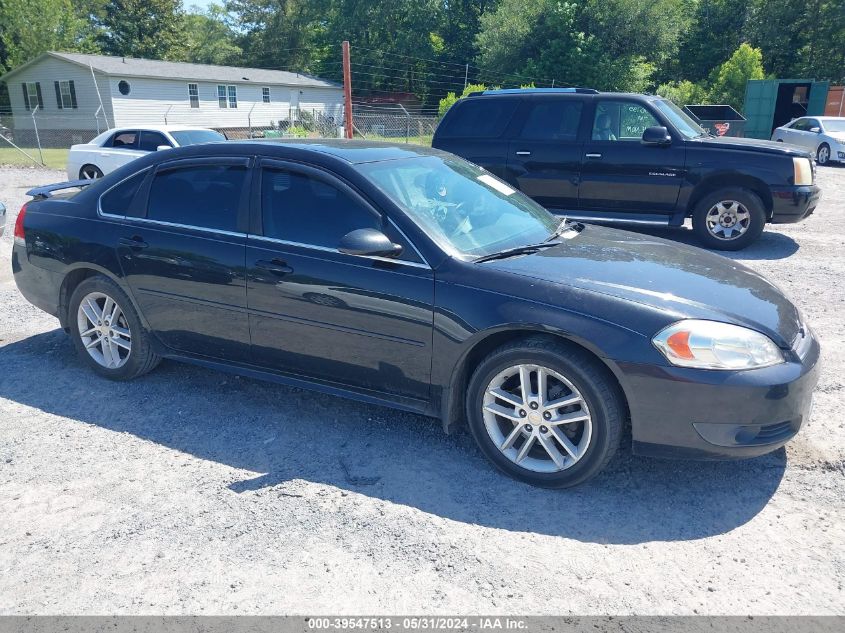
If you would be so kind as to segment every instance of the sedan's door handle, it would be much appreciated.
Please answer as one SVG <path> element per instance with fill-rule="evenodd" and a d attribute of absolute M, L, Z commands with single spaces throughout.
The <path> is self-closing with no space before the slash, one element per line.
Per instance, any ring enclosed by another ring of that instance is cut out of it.
<path fill-rule="evenodd" d="M 523 150 L 521 151 L 516 151 L 516 155 L 521 156 L 530 156 L 532 152 Z"/>
<path fill-rule="evenodd" d="M 600 159 L 602 158 L 602 154 L 600 153 L 586 153 L 585 156 L 589 159 Z"/>
<path fill-rule="evenodd" d="M 141 238 L 142 237 L 136 235 L 131 237 L 122 237 L 118 239 L 119 244 L 123 246 L 127 246 L 133 249 L 141 249 L 146 248 L 150 245 Z"/>
<path fill-rule="evenodd" d="M 285 275 L 293 272 L 293 268 L 289 266 L 283 261 L 279 259 L 274 259 L 272 260 L 260 260 L 255 263 L 256 267 L 279 275 Z"/>

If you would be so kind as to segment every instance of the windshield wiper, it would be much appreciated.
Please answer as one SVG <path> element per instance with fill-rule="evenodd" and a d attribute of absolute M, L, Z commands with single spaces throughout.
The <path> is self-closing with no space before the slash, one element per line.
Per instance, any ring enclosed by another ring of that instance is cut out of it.
<path fill-rule="evenodd" d="M 535 253 L 545 248 L 561 245 L 562 241 L 546 241 L 541 243 L 516 247 L 476 258 L 473 263 L 479 263 L 499 259 L 503 259 L 515 256 Z"/>
<path fill-rule="evenodd" d="M 560 237 L 565 230 L 570 226 L 570 222 L 565 216 L 558 225 L 555 230 L 543 243 L 547 243 L 555 240 Z"/>

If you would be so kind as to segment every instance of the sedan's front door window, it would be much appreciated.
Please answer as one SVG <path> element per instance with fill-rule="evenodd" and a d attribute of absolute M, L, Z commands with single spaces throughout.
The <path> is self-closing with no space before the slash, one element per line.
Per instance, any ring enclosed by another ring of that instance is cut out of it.
<path fill-rule="evenodd" d="M 321 179 L 299 172 L 274 168 L 264 168 L 261 189 L 263 228 L 264 236 L 302 244 L 331 248 L 337 248 L 343 236 L 354 230 L 366 228 L 381 229 L 381 218 L 348 193 Z"/>
<path fill-rule="evenodd" d="M 165 170 L 156 174 L 151 184 L 148 202 L 147 219 L 214 230 L 236 232 L 238 224 L 238 214 L 248 169 L 243 165 L 196 165 Z"/>
<path fill-rule="evenodd" d="M 140 142 L 139 149 L 142 151 L 152 152 L 157 150 L 159 146 L 165 146 L 172 147 L 172 143 L 162 134 L 160 132 L 144 130 L 140 134 Z"/>

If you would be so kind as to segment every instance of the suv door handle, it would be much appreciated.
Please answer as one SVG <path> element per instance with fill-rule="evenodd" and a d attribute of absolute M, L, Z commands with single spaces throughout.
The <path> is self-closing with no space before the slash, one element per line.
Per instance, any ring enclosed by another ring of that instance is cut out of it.
<path fill-rule="evenodd" d="M 601 159 L 603 154 L 599 153 L 587 153 L 586 152 L 585 157 L 589 159 Z"/>
<path fill-rule="evenodd" d="M 516 155 L 521 156 L 530 156 L 532 152 L 523 150 L 521 151 L 516 151 Z"/>
<path fill-rule="evenodd" d="M 255 263 L 257 268 L 271 272 L 275 274 L 282 275 L 288 274 L 293 272 L 293 269 L 280 259 L 276 258 L 272 260 L 260 260 Z"/>
<path fill-rule="evenodd" d="M 121 237 L 118 241 L 120 245 L 128 247 L 134 249 L 141 249 L 146 248 L 150 245 L 139 236 L 136 235 L 131 237 Z"/>

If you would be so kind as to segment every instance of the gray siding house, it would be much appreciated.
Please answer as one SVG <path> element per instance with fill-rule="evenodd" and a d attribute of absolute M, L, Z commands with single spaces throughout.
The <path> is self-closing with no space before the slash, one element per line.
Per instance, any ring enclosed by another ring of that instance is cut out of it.
<path fill-rule="evenodd" d="M 60 146 L 87 141 L 97 133 L 108 128 L 149 124 L 179 124 L 208 127 L 243 136 L 246 130 L 267 128 L 282 121 L 297 121 L 302 114 L 319 117 L 321 121 L 342 123 L 343 86 L 309 75 L 284 71 L 172 62 L 71 53 L 48 52 L 0 77 L 7 86 L 11 103 L 11 122 L 17 138 L 25 142 L 33 133 L 33 113 L 42 144 Z"/>

